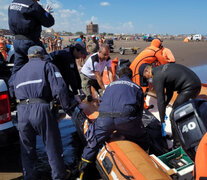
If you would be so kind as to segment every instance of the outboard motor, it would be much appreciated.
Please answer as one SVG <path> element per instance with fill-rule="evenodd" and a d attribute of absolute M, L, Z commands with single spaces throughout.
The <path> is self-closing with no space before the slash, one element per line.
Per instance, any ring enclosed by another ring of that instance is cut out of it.
<path fill-rule="evenodd" d="M 172 117 L 171 115 L 173 126 L 175 128 L 180 140 L 182 147 L 191 158 L 193 161 L 195 158 L 196 151 L 200 141 L 205 133 L 207 132 L 207 101 L 200 99 L 194 99 L 196 100 L 191 100 L 178 107 L 172 112 Z"/>

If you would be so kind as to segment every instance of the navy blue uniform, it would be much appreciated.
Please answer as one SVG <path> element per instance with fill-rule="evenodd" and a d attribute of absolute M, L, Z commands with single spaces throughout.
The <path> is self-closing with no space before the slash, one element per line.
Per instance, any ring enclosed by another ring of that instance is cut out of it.
<path fill-rule="evenodd" d="M 79 94 L 77 90 L 82 88 L 81 85 L 81 80 L 79 72 L 77 67 L 76 60 L 73 54 L 73 48 L 75 48 L 71 45 L 63 50 L 57 51 L 50 53 L 51 58 L 53 59 L 52 62 L 52 63 L 56 65 L 60 71 L 67 86 L 72 91 L 73 95 Z"/>
<path fill-rule="evenodd" d="M 13 84 L 16 97 L 21 100 L 39 98 L 40 98 L 47 102 L 40 102 L 25 104 L 20 103 L 17 107 L 18 115 L 18 124 L 20 139 L 22 150 L 22 156 L 23 170 L 25 179 L 31 180 L 35 178 L 35 165 L 37 161 L 36 154 L 36 135 L 39 134 L 42 138 L 45 145 L 46 150 L 50 166 L 51 166 L 53 179 L 64 179 L 66 175 L 65 167 L 63 160 L 61 156 L 62 152 L 62 147 L 61 138 L 58 126 L 58 122 L 55 118 L 55 114 L 51 111 L 49 103 L 53 98 L 59 99 L 61 104 L 63 108 L 66 112 L 70 109 L 71 103 L 73 99 L 69 96 L 67 87 L 59 71 L 56 66 L 49 62 L 44 61 L 39 58 L 32 58 L 15 74 Z"/>
<path fill-rule="evenodd" d="M 8 10 L 9 26 L 11 32 L 15 35 L 15 39 L 13 42 L 15 52 L 15 56 L 13 72 L 14 73 L 20 69 L 24 64 L 28 62 L 27 52 L 29 48 L 30 47 L 36 45 L 42 46 L 44 49 L 44 47 L 40 39 L 42 28 L 41 26 L 47 27 L 51 27 L 54 23 L 54 19 L 52 15 L 45 11 L 42 7 L 42 6 L 32 0 L 13 0 L 13 1 L 10 5 Z"/>
<path fill-rule="evenodd" d="M 90 161 L 93 161 L 100 147 L 105 141 L 109 139 L 115 129 L 116 131 L 122 135 L 124 135 L 126 139 L 133 141 L 140 145 L 143 149 L 147 150 L 149 143 L 149 138 L 147 133 L 143 125 L 142 118 L 143 107 L 144 97 L 142 89 L 138 85 L 134 83 L 127 77 L 123 76 L 118 80 L 113 82 L 107 87 L 103 96 L 102 97 L 103 100 L 100 105 L 99 110 L 99 116 L 95 123 L 91 124 L 87 132 L 87 138 L 88 142 L 85 148 L 84 147 L 83 158 Z"/>

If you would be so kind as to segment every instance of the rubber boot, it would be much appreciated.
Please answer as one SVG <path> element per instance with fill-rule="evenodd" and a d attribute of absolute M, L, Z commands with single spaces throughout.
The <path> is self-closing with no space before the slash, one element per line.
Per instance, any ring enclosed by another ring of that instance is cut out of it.
<path fill-rule="evenodd" d="M 89 166 L 90 166 L 92 162 L 83 158 L 82 158 L 80 163 L 79 166 L 79 172 L 80 174 L 79 179 L 82 180 L 84 179 L 84 174 L 87 170 Z"/>
<path fill-rule="evenodd" d="M 71 171 L 68 169 L 66 169 L 67 174 L 66 175 L 65 180 L 69 180 L 71 175 Z"/>

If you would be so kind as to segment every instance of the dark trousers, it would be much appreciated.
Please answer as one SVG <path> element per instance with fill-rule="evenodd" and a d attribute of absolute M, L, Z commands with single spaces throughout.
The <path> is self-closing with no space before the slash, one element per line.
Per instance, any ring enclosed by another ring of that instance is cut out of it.
<path fill-rule="evenodd" d="M 56 180 L 63 180 L 66 176 L 66 171 L 62 155 L 62 145 L 60 133 L 58 126 L 58 123 L 51 112 L 48 104 L 44 104 L 36 103 L 37 104 L 19 105 L 17 106 L 18 116 L 18 125 L 20 138 L 22 163 L 24 179 L 27 180 L 32 180 L 38 178 L 35 177 L 37 172 L 36 169 L 37 158 L 36 153 L 36 135 L 41 135 L 46 151 L 48 158 L 49 163 L 52 170 L 52 178 Z"/>
<path fill-rule="evenodd" d="M 99 150 L 104 143 L 104 142 L 108 140 L 115 130 L 121 135 L 122 135 L 128 140 L 132 141 L 136 143 L 146 151 L 149 147 L 149 137 L 144 127 L 142 128 L 140 127 L 138 122 L 137 121 L 133 121 L 120 124 L 118 126 L 112 123 L 108 123 L 109 121 L 113 122 L 114 121 L 108 118 L 98 118 L 94 123 L 89 126 L 89 134 L 87 134 L 87 138 L 88 142 L 86 146 L 84 148 L 82 157 L 87 160 L 92 161 L 94 161 Z M 103 124 L 106 123 L 105 125 Z"/>
<path fill-rule="evenodd" d="M 12 71 L 12 75 L 13 74 L 19 70 L 22 66 L 28 62 L 28 50 L 30 47 L 35 45 L 40 46 L 44 49 L 46 48 L 44 46 L 41 41 L 25 40 L 21 40 L 17 39 L 13 41 L 13 44 L 15 52 L 14 66 Z M 45 50 L 45 54 L 47 54 L 46 50 Z"/>
<path fill-rule="evenodd" d="M 92 79 L 91 79 L 85 75 L 81 73 L 80 74 L 80 75 L 82 83 L 82 88 L 87 97 L 92 97 L 91 85 L 93 88 L 94 86 L 94 88 L 101 97 L 103 95 L 103 91 L 99 85 L 97 81 L 98 80 Z"/>

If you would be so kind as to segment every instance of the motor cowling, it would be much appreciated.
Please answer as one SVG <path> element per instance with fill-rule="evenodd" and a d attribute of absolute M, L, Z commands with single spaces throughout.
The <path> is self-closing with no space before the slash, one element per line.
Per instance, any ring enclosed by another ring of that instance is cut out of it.
<path fill-rule="evenodd" d="M 207 101 L 200 99 L 194 99 L 196 100 L 191 100 L 178 107 L 174 110 L 173 111 L 171 115 L 173 126 L 171 127 L 175 127 L 177 133 L 179 137 L 182 147 L 191 158 L 193 161 L 195 158 L 196 151 L 200 141 L 204 135 L 207 131 Z"/>

